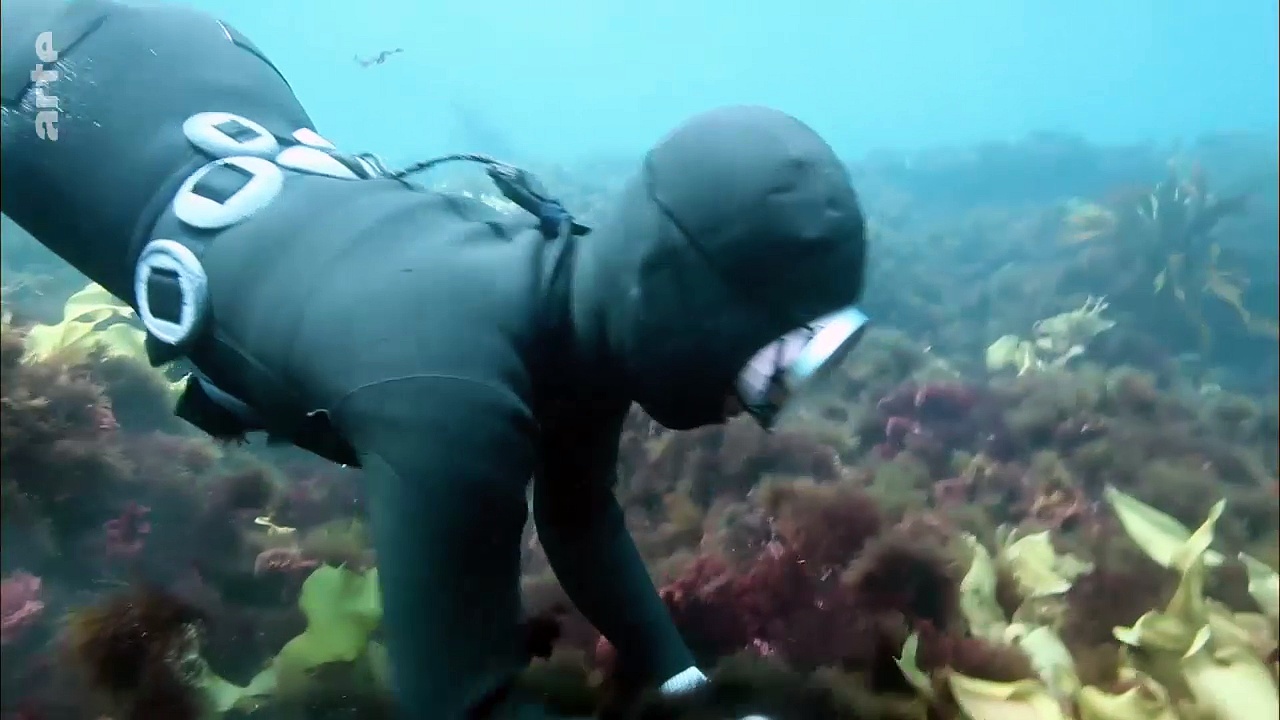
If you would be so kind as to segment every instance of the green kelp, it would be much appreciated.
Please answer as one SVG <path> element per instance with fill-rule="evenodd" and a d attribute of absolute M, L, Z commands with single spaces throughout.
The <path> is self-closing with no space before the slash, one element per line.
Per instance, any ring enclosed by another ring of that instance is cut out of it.
<path fill-rule="evenodd" d="M 1259 718 L 1280 716 L 1280 699 L 1273 670 L 1247 640 L 1249 636 L 1248 615 L 1234 613 L 1204 596 L 1204 586 L 1208 564 L 1206 560 L 1213 537 L 1214 526 L 1225 508 L 1225 501 L 1214 506 L 1205 522 L 1180 545 L 1169 559 L 1182 576 L 1177 590 L 1165 610 L 1146 613 L 1131 627 L 1116 628 L 1115 635 L 1129 650 L 1126 655 L 1133 668 L 1152 678 L 1166 689 L 1175 702 L 1190 704 L 1217 720 L 1255 720 Z"/>
<path fill-rule="evenodd" d="M 387 687 L 385 654 L 380 644 L 370 639 L 383 618 L 376 568 L 362 573 L 324 564 L 312 572 L 302 586 L 298 604 L 307 621 L 306 630 L 286 644 L 265 669 L 244 686 L 234 685 L 214 674 L 200 658 L 188 659 L 197 670 L 192 679 L 206 701 L 211 717 L 218 717 L 233 710 L 248 711 L 274 702 L 307 696 L 311 686 L 313 673 L 323 666 L 340 663 L 354 664 L 353 670 L 367 676 L 376 686 Z"/>
<path fill-rule="evenodd" d="M 1064 221 L 1062 239 L 1069 244 L 1106 242 L 1120 268 L 1149 279 L 1152 295 L 1156 300 L 1166 298 L 1177 307 L 1188 324 L 1198 335 L 1200 352 L 1208 352 L 1214 336 L 1206 316 L 1205 305 L 1210 298 L 1230 307 L 1250 333 L 1280 339 L 1280 327 L 1275 320 L 1258 316 L 1246 307 L 1244 295 L 1249 279 L 1241 272 L 1223 266 L 1223 247 L 1215 238 L 1215 232 L 1225 219 L 1244 213 L 1245 195 L 1223 197 L 1209 191 L 1204 174 L 1198 170 L 1183 178 L 1171 165 L 1168 177 L 1142 196 L 1113 209 L 1082 200 L 1069 204 Z"/>
<path fill-rule="evenodd" d="M 1089 242 L 1107 237 L 1117 230 L 1118 216 L 1116 212 L 1100 204 L 1079 198 L 1074 198 L 1066 203 L 1060 240 L 1066 244 L 1077 244 Z"/>
<path fill-rule="evenodd" d="M 1056 551 L 1047 532 L 1024 536 L 1003 532 L 995 559 L 973 536 L 966 536 L 973 558 L 961 588 L 961 607 L 973 635 L 1018 646 L 1031 660 L 1039 679 L 1000 682 L 971 677 L 947 667 L 926 673 L 918 663 L 919 639 L 912 634 L 896 661 L 907 683 L 935 708 L 953 707 L 968 720 L 1240 720 L 1278 716 L 1277 669 L 1268 665 L 1267 653 L 1274 649 L 1276 629 L 1271 619 L 1276 573 L 1256 560 L 1241 555 L 1250 577 L 1250 591 L 1265 613 L 1234 612 L 1203 594 L 1209 558 L 1220 564 L 1226 558 L 1210 550 L 1214 527 L 1226 504 L 1219 501 L 1199 529 L 1191 533 L 1174 520 L 1111 488 L 1107 496 L 1129 535 L 1158 562 L 1179 571 L 1182 581 L 1164 609 L 1149 611 L 1130 627 L 1116 627 L 1113 635 L 1124 647 L 1117 686 L 1104 688 L 1080 683 L 1074 661 L 1053 626 L 1075 577 L 1090 570 L 1090 565 Z M 995 597 L 998 572 L 1012 577 L 1023 603 L 1009 620 Z"/>
<path fill-rule="evenodd" d="M 1090 296 L 1079 308 L 1038 321 L 1033 326 L 1033 335 L 1030 340 L 1014 335 L 1004 335 L 988 347 L 986 353 L 986 367 L 993 372 L 1012 367 L 1020 376 L 1040 370 L 1062 368 L 1073 359 L 1084 354 L 1089 343 L 1098 335 L 1114 327 L 1116 323 L 1101 314 L 1109 307 L 1104 299 Z"/>
<path fill-rule="evenodd" d="M 961 607 L 973 635 L 992 641 L 1015 646 L 1028 657 L 1041 681 L 1033 693 L 1027 682 L 1000 685 L 968 678 L 952 681 L 952 689 L 963 707 L 962 694 L 973 702 L 986 704 L 998 698 L 1012 702 L 1037 704 L 1042 695 L 1065 707 L 1080 685 L 1070 654 L 1058 634 L 1066 594 L 1076 577 L 1090 569 L 1089 565 L 1072 556 L 1059 553 L 1053 548 L 1048 531 L 1023 536 L 1004 528 L 999 534 L 997 555 L 994 561 L 984 546 L 972 536 L 964 536 L 973 554 L 970 567 L 961 584 Z M 997 600 L 997 573 L 1004 573 L 1013 579 L 1021 602 L 1012 618 L 1007 618 Z"/>
<path fill-rule="evenodd" d="M 62 321 L 54 325 L 35 325 L 25 330 L 23 363 L 47 361 L 67 366 L 81 365 L 96 357 L 101 359 L 120 358 L 136 362 L 150 374 L 156 375 L 172 399 L 185 388 L 187 377 L 168 377 L 163 371 L 150 368 L 145 342 L 147 334 L 138 325 L 135 311 L 98 285 L 91 283 L 72 295 L 64 305 Z"/>
<path fill-rule="evenodd" d="M 145 333 L 130 322 L 136 317 L 134 311 L 97 284 L 90 284 L 71 296 L 65 304 L 62 321 L 55 325 L 35 325 L 28 330 L 25 337 L 25 361 L 55 360 L 68 364 L 84 363 L 95 351 L 109 357 L 121 356 L 145 359 Z"/>

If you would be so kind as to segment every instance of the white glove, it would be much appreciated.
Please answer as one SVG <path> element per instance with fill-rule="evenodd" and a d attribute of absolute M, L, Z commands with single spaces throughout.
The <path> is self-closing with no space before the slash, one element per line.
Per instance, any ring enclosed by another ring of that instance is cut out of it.
<path fill-rule="evenodd" d="M 691 666 L 665 681 L 660 687 L 660 692 L 664 695 L 677 695 L 691 691 L 707 682 L 707 678 L 696 666 Z"/>
<path fill-rule="evenodd" d="M 660 692 L 664 695 L 677 695 L 694 690 L 707 682 L 707 677 L 696 667 L 691 666 L 665 681 L 660 687 Z M 753 714 L 741 718 L 738 720 L 771 720 L 768 716 Z"/>

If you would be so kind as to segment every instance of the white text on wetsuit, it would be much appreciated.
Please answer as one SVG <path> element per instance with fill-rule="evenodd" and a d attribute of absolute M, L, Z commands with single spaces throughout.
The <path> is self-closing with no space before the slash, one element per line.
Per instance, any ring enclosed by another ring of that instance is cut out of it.
<path fill-rule="evenodd" d="M 57 97 L 49 92 L 49 86 L 60 78 L 58 70 L 52 67 L 45 69 L 58 61 L 58 54 L 53 45 L 53 32 L 45 31 L 36 38 L 35 45 L 36 54 L 40 62 L 35 65 L 30 77 L 35 86 L 34 90 L 37 112 L 35 123 L 37 135 L 42 139 L 55 142 L 58 138 L 59 101 Z"/>

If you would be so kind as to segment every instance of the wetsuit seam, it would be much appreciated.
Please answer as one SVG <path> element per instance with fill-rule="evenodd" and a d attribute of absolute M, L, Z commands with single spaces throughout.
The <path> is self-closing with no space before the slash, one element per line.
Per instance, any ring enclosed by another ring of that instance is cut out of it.
<path fill-rule="evenodd" d="M 513 400 L 531 417 L 527 404 L 511 389 L 476 379 L 457 375 L 429 373 L 417 373 L 382 379 L 361 384 L 345 393 L 334 402 L 331 413 L 335 418 L 340 417 L 343 405 L 349 400 L 363 391 L 394 383 L 415 380 L 443 380 L 456 381 L 481 387 L 490 390 Z"/>

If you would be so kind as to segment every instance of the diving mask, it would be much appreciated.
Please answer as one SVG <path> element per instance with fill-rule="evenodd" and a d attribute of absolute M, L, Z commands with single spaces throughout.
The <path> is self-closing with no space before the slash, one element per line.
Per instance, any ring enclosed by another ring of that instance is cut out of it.
<path fill-rule="evenodd" d="M 868 317 L 855 307 L 849 306 L 784 335 L 757 352 L 738 375 L 735 388 L 739 399 L 747 411 L 766 429 L 773 428 L 785 408 L 792 405 L 809 390 L 822 385 L 822 381 L 839 365 L 858 342 L 869 322 Z"/>

